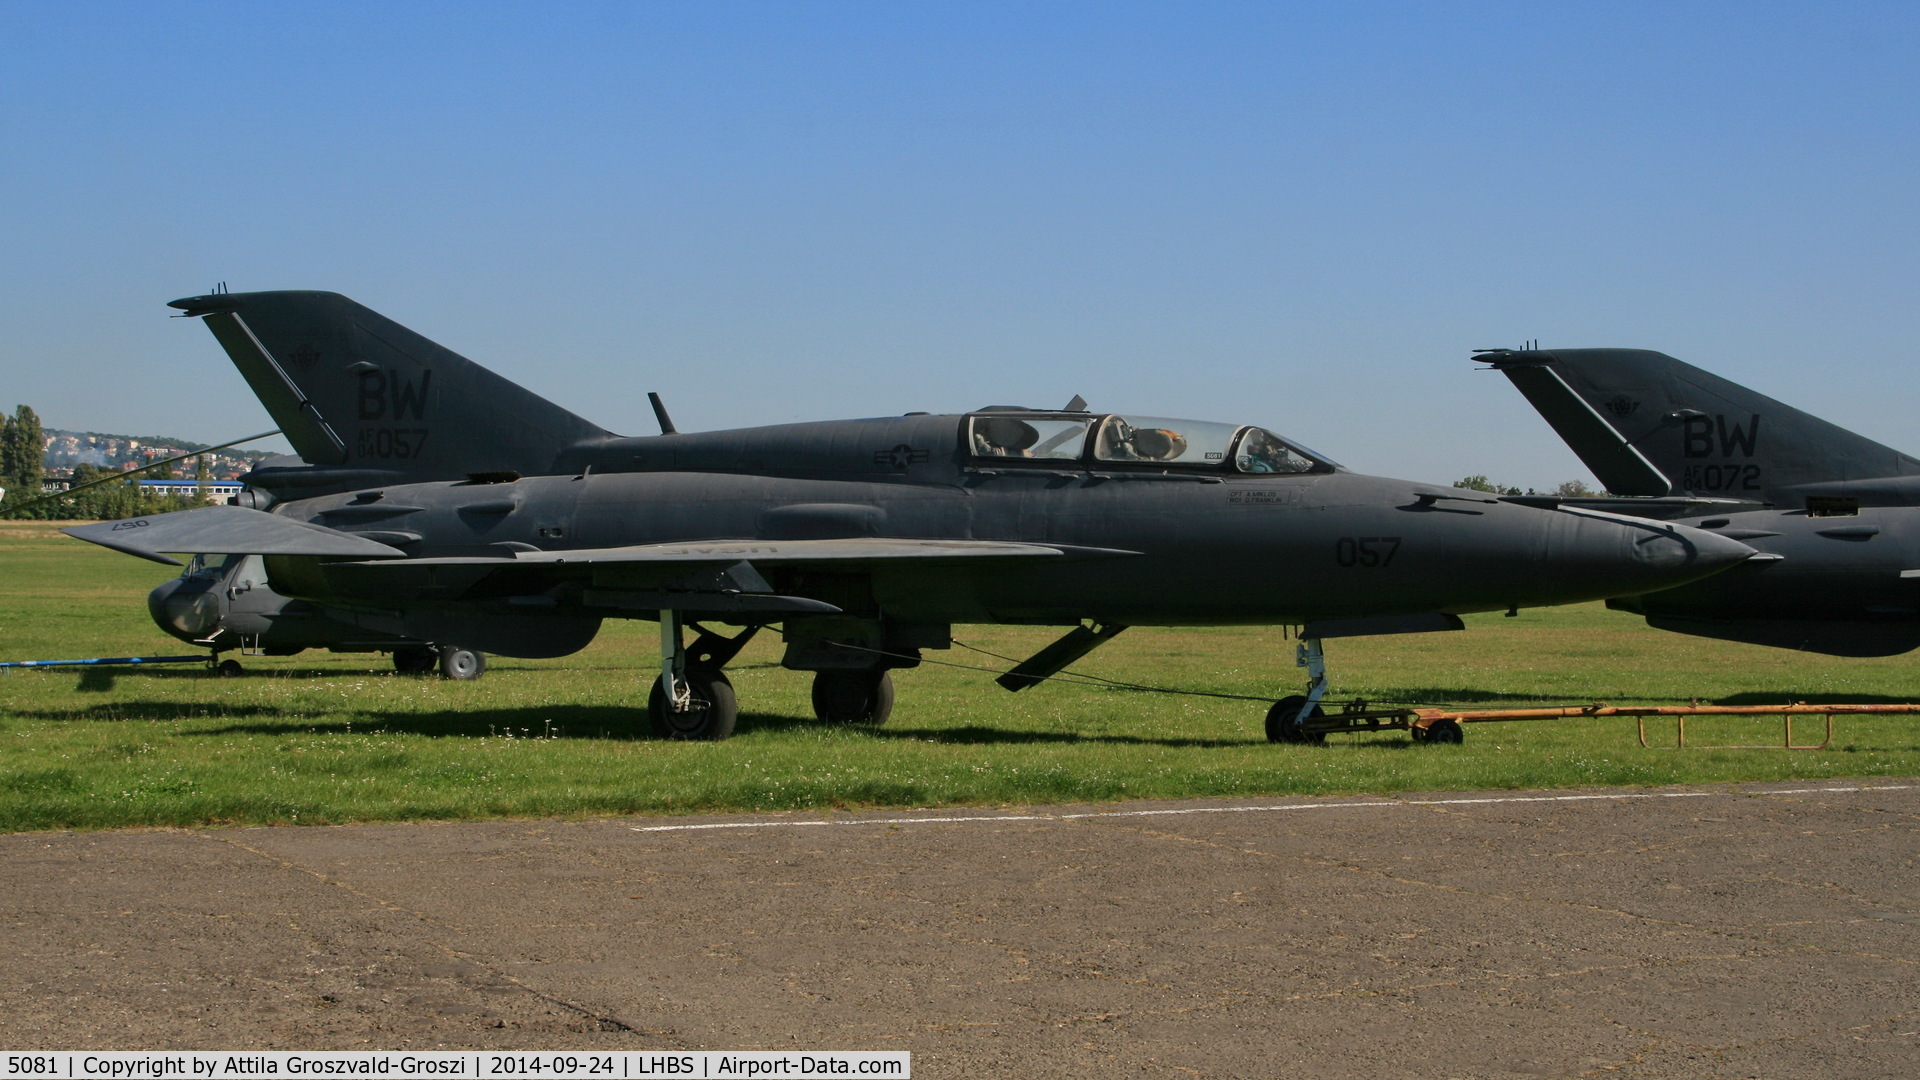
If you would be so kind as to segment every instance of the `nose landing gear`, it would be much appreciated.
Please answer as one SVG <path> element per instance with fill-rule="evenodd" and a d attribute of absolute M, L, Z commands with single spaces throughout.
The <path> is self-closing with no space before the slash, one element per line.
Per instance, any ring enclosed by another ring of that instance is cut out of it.
<path fill-rule="evenodd" d="M 1271 705 L 1264 724 L 1267 740 L 1279 743 L 1324 745 L 1327 734 L 1405 729 L 1413 742 L 1428 745 L 1459 745 L 1464 739 L 1461 723 L 1436 709 L 1375 709 L 1364 699 L 1340 704 L 1337 712 L 1328 715 L 1321 703 L 1329 687 L 1322 637 L 1457 630 L 1463 627 L 1456 615 L 1430 616 L 1309 624 L 1297 648 L 1296 664 L 1309 670 L 1307 694 L 1287 696 Z"/>
<path fill-rule="evenodd" d="M 1320 637 L 1302 638 L 1297 648 L 1296 665 L 1307 668 L 1309 676 L 1307 694 L 1284 697 L 1269 709 L 1265 723 L 1268 741 L 1298 744 L 1324 744 L 1326 735 L 1323 725 L 1314 723 L 1326 716 L 1319 703 L 1328 689 L 1324 651 Z"/>

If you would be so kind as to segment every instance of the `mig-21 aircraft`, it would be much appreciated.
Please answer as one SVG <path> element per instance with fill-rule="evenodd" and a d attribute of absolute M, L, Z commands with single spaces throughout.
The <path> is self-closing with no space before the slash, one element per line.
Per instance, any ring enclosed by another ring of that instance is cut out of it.
<path fill-rule="evenodd" d="M 216 669 L 222 675 L 242 675 L 242 663 L 228 654 L 290 656 L 311 648 L 341 652 L 388 652 L 397 671 L 412 673 L 438 672 L 442 678 L 460 680 L 477 679 L 485 670 L 485 653 L 458 645 L 415 640 L 403 634 L 383 633 L 333 619 L 316 604 L 279 594 L 269 584 L 262 556 L 255 554 L 195 554 L 178 577 L 159 584 L 148 596 L 149 614 L 158 627 L 177 638 L 211 650 Z"/>
<path fill-rule="evenodd" d="M 1660 352 L 1626 349 L 1557 349 L 1553 350 L 1483 350 L 1475 356 L 1505 375 L 1610 491 L 1622 498 L 1538 501 L 1545 505 L 1580 505 L 1680 522 L 1752 546 L 1760 554 L 1730 573 L 1680 587 L 1616 597 L 1608 606 L 1640 614 L 1654 627 L 1694 635 L 1845 656 L 1890 656 L 1920 647 L 1920 461 Z"/>
<path fill-rule="evenodd" d="M 168 551 L 259 556 L 273 590 L 365 632 L 520 657 L 558 657 L 584 648 L 607 617 L 659 621 L 662 663 L 647 706 L 654 731 L 669 738 L 726 738 L 738 711 L 724 667 L 758 629 L 779 627 L 785 668 L 813 672 L 813 709 L 825 721 L 881 723 L 893 705 L 890 669 L 917 665 L 922 650 L 949 648 L 954 622 L 1054 625 L 1071 629 L 998 681 L 1016 691 L 1053 675 L 1130 625 L 1301 625 L 1308 687 L 1268 711 L 1269 738 L 1299 742 L 1326 689 L 1321 638 L 1460 628 L 1460 613 L 1576 602 L 1677 586 L 1746 561 L 1753 549 L 1710 532 L 1585 509 L 1538 509 L 1448 487 L 1357 474 L 1261 426 L 1090 411 L 1078 398 L 1060 410 L 1015 407 L 680 433 L 655 397 L 661 435 L 618 437 L 338 294 L 289 291 L 195 296 L 170 305 L 204 321 L 307 464 L 255 469 L 237 504 L 71 528 L 72 536 L 164 562 Z"/>

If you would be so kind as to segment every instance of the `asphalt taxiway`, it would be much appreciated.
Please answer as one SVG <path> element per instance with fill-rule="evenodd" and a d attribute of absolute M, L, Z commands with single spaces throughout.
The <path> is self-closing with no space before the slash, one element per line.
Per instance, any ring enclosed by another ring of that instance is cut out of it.
<path fill-rule="evenodd" d="M 1493 1077 L 1907 1077 L 1920 1057 L 1920 781 L 1890 779 L 1633 790 L 1486 793 L 702 818 L 19 834 L 0 837 L 0 1044 L 9 1049 L 645 1048 L 912 1050 L 915 1076 Z"/>

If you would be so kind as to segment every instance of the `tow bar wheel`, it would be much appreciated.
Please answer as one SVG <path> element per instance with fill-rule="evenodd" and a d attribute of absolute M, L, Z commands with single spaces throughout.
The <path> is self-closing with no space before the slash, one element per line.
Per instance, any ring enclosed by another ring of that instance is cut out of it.
<path fill-rule="evenodd" d="M 1450 719 L 1440 719 L 1425 727 L 1413 726 L 1408 730 L 1413 742 L 1442 745 L 1460 745 L 1464 738 L 1463 729 L 1457 721 Z"/>

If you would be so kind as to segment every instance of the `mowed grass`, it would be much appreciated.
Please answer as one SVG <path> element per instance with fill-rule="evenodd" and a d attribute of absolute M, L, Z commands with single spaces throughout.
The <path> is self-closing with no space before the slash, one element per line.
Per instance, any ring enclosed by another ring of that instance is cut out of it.
<path fill-rule="evenodd" d="M 743 708 L 738 735 L 722 743 L 670 743 L 647 738 L 643 703 L 658 660 L 653 623 L 610 623 L 589 650 L 553 662 L 491 658 L 487 675 L 472 684 L 394 674 L 383 655 L 309 653 L 289 658 L 247 658 L 247 677 L 219 680 L 198 666 L 28 670 L 0 676 L 0 831 L 147 825 L 259 824 L 1078 802 L 1199 796 L 1251 796 L 1920 775 L 1920 717 L 1842 718 L 1826 751 L 1640 748 L 1631 719 L 1468 725 L 1465 746 L 1416 746 L 1399 733 L 1334 736 L 1321 748 L 1265 742 L 1262 703 L 1053 683 L 1009 695 L 985 673 L 930 664 L 894 673 L 899 699 L 891 723 L 878 729 L 826 726 L 811 718 L 808 675 L 781 670 L 777 634 L 763 633 L 730 670 Z M 1653 632 L 1633 617 L 1592 605 L 1470 618 L 1467 632 L 1329 642 L 1338 696 L 1485 707 L 1562 703 L 1906 702 L 1920 699 L 1912 657 L 1849 661 Z M 149 624 L 143 596 L 169 569 L 70 540 L 43 523 L 0 523 L 0 660 L 189 653 Z M 1281 628 L 1167 630 L 1134 628 L 1080 663 L 1077 670 L 1127 682 L 1270 697 L 1296 692 L 1303 678 Z M 1046 628 L 956 627 L 959 640 L 990 652 L 1025 657 L 1057 633 Z M 1689 739 L 1699 743 L 1777 742 L 1778 720 L 1694 720 Z M 1005 666 L 959 647 L 928 659 Z M 1816 717 L 1797 725 L 1803 737 L 1821 729 Z M 1670 745 L 1672 721 L 1651 728 Z"/>

